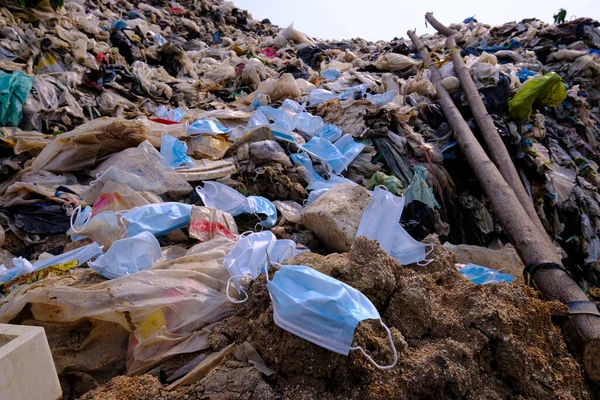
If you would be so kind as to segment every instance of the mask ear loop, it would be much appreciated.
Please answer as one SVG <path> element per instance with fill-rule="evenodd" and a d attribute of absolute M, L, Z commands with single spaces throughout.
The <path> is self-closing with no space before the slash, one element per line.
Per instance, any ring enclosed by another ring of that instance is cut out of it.
<path fill-rule="evenodd" d="M 120 224 L 124 227 L 126 227 L 124 220 L 125 220 L 125 213 L 131 210 L 125 210 L 121 211 L 115 212 L 115 215 L 118 215 Z M 125 229 L 125 230 L 121 236 L 121 239 L 123 239 L 126 237 L 127 233 L 127 229 Z"/>
<path fill-rule="evenodd" d="M 386 370 L 394 368 L 396 365 L 398 360 L 398 356 L 397 351 L 393 342 L 392 336 L 390 331 L 388 327 L 383 323 L 380 318 L 380 323 L 386 331 L 387 333 L 390 344 L 393 350 L 394 360 L 391 365 L 383 366 L 379 365 L 375 360 L 364 351 L 362 347 L 358 346 L 349 348 L 352 350 L 360 350 L 365 357 L 377 368 L 381 370 Z"/>
<path fill-rule="evenodd" d="M 240 277 L 244 277 L 247 275 L 232 275 L 228 280 L 226 286 L 226 295 L 229 301 L 235 304 L 240 304 L 246 302 L 248 299 L 248 295 L 246 291 L 242 288 L 240 286 L 240 291 L 245 294 L 245 298 L 242 300 L 237 300 L 232 298 L 229 293 L 230 284 L 233 278 Z"/>
<path fill-rule="evenodd" d="M 425 258 L 424 260 L 417 262 L 417 265 L 420 266 L 426 266 L 432 262 L 434 260 Z M 426 252 L 425 257 L 427 257 L 434 249 L 434 245 L 432 244 L 428 244 L 425 246 L 431 246 L 430 250 Z"/>
<path fill-rule="evenodd" d="M 74 224 L 74 216 L 77 214 L 81 214 L 82 210 L 80 205 L 73 210 L 73 212 L 70 218 L 70 226 L 72 231 L 76 233 L 82 233 L 86 228 L 88 224 L 91 219 L 91 216 L 88 216 L 80 230 L 75 229 Z"/>

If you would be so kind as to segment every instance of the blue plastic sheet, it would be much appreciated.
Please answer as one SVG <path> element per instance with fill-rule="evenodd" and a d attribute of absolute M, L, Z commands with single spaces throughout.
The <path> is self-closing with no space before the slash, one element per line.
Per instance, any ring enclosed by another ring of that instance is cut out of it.
<path fill-rule="evenodd" d="M 481 266 L 475 264 L 469 263 L 459 270 L 466 278 L 477 285 L 483 285 L 492 283 L 505 282 L 510 282 L 517 278 L 512 275 L 499 272 L 499 271 Z"/>

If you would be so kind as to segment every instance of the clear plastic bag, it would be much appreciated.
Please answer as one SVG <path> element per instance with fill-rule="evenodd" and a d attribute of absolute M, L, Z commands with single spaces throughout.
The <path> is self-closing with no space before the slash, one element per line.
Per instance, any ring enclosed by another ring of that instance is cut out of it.
<path fill-rule="evenodd" d="M 86 204 L 93 204 L 105 185 L 109 181 L 126 184 L 136 191 L 146 191 L 161 195 L 167 193 L 174 198 L 179 198 L 189 193 L 194 189 L 174 169 L 164 167 L 164 160 L 159 153 L 148 141 L 144 141 L 136 148 L 127 149 L 115 155 L 107 160 L 90 173 L 93 176 L 98 176 L 83 197 Z"/>

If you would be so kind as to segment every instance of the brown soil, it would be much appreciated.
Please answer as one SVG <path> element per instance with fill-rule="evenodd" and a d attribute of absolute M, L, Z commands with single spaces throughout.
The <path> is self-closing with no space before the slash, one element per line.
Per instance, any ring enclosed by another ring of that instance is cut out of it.
<path fill-rule="evenodd" d="M 229 359 L 196 384 L 169 393 L 164 391 L 157 379 L 147 376 L 132 378 L 117 377 L 105 385 L 85 395 L 82 399 L 320 399 L 590 399 L 580 366 L 569 354 L 559 330 L 552 322 L 551 317 L 565 315 L 566 308 L 558 303 L 541 301 L 534 291 L 523 286 L 508 284 L 477 286 L 467 281 L 455 268 L 452 254 L 439 245 L 433 253 L 435 261 L 425 267 L 400 265 L 374 242 L 360 237 L 350 253 L 325 256 L 305 253 L 287 263 L 311 266 L 359 289 L 375 304 L 392 332 L 394 342 L 399 354 L 398 366 L 388 371 L 378 371 L 359 352 L 351 351 L 348 357 L 321 348 L 279 328 L 274 324 L 271 303 L 263 276 L 253 282 L 249 289 L 249 300 L 238 308 L 235 314 L 220 324 L 213 339 L 220 347 L 231 341 L 251 343 L 276 375 L 267 378 L 248 364 Z M 384 331 L 376 320 L 361 322 L 356 330 L 354 345 L 361 345 L 380 365 L 391 362 L 392 354 Z"/>

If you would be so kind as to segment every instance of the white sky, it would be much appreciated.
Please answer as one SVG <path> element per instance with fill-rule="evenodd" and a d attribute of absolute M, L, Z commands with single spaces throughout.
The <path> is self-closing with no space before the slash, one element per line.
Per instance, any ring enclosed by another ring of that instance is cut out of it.
<path fill-rule="evenodd" d="M 322 39 L 347 39 L 359 37 L 369 40 L 390 40 L 396 37 L 407 37 L 406 33 L 407 29 L 415 29 L 421 34 L 433 31 L 424 27 L 424 12 L 432 11 L 438 20 L 445 24 L 462 22 L 465 18 L 475 15 L 479 22 L 494 25 L 535 17 L 546 22 L 553 22 L 553 15 L 561 8 L 567 9 L 567 20 L 573 16 L 600 19 L 600 11 L 599 0 L 503 0 L 499 1 L 481 0 L 416 0 L 410 1 L 400 0 L 232 0 L 236 6 L 249 11 L 255 19 L 269 18 L 272 23 L 284 27 L 294 22 L 294 27 L 310 36 Z"/>

